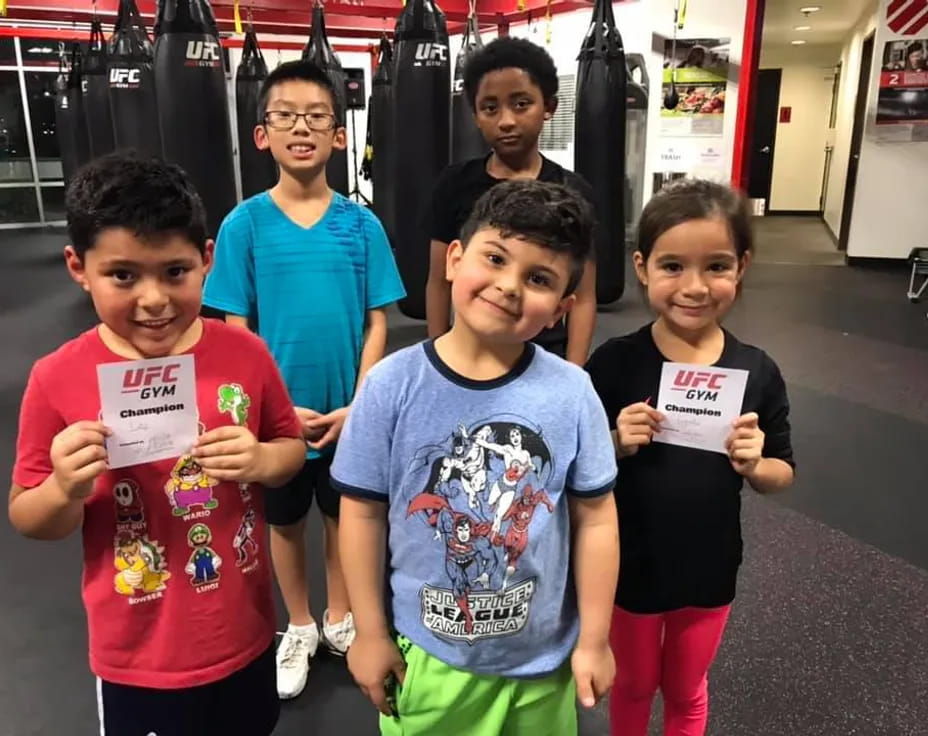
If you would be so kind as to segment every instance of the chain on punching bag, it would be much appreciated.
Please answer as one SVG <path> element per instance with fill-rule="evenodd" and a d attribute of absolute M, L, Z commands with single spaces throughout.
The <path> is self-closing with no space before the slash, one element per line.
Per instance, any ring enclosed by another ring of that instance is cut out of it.
<path fill-rule="evenodd" d="M 68 183 L 79 168 L 90 159 L 90 148 L 83 106 L 82 77 L 82 61 L 79 43 L 74 43 L 71 48 L 70 59 L 70 69 L 65 77 L 62 60 L 59 60 L 59 75 L 57 84 L 56 107 L 56 120 L 57 136 L 61 154 L 64 183 Z"/>
<path fill-rule="evenodd" d="M 115 146 L 114 141 L 113 123 L 109 98 L 109 89 L 107 73 L 107 45 L 105 40 L 101 21 L 95 18 L 91 24 L 91 33 L 83 67 L 84 81 L 83 85 L 84 99 L 84 109 L 87 125 L 91 157 L 97 157 L 112 152 Z"/>
<path fill-rule="evenodd" d="M 236 197 L 230 123 L 222 52 L 212 10 L 207 0 L 159 0 L 155 29 L 154 64 L 160 126 L 165 159 L 180 166 L 188 173 L 206 208 L 209 235 L 215 236 L 223 219 L 236 204 Z"/>
<path fill-rule="evenodd" d="M 245 36 L 242 58 L 236 72 L 236 104 L 240 167 L 243 197 L 247 198 L 274 186 L 277 180 L 277 166 L 270 152 L 257 149 L 254 139 L 254 129 L 263 119 L 263 111 L 258 110 L 259 96 L 261 85 L 268 73 L 267 66 L 259 47 L 254 27 L 249 23 Z"/>
<path fill-rule="evenodd" d="M 117 22 L 109 44 L 107 64 L 108 76 L 108 93 L 112 118 L 115 149 L 132 149 L 141 154 L 157 157 L 162 156 L 162 150 L 153 64 L 153 47 L 134 0 L 120 0 Z"/>
<path fill-rule="evenodd" d="M 452 162 L 460 162 L 486 155 L 489 149 L 475 122 L 474 112 L 464 92 L 464 71 L 467 63 L 473 54 L 483 46 L 479 31 L 475 7 L 472 3 L 464 34 L 462 47 L 457 56 L 455 62 L 452 86 L 451 130 L 452 136 L 452 149 L 451 158 Z"/>
<path fill-rule="evenodd" d="M 439 173 L 448 163 L 450 152 L 450 68 L 447 30 L 445 16 L 431 0 L 407 0 L 396 24 L 396 59 L 393 89 L 394 109 L 395 172 L 394 189 L 395 240 L 397 261 L 408 295 L 398 305 L 406 316 L 421 319 L 425 318 L 425 291 L 429 261 L 429 235 L 422 215 L 430 200 L 434 183 Z"/>
<path fill-rule="evenodd" d="M 325 28 L 324 11 L 321 3 L 316 3 L 313 9 L 310 36 L 302 54 L 302 58 L 313 62 L 327 73 L 334 89 L 337 101 L 337 111 L 340 116 L 338 125 L 344 125 L 347 113 L 346 86 L 346 77 L 340 62 L 328 40 Z M 347 196 L 349 192 L 348 165 L 347 150 L 333 150 L 326 167 L 327 184 L 333 189 Z"/>
<path fill-rule="evenodd" d="M 597 301 L 601 304 L 611 303 L 621 298 L 624 291 L 625 269 L 625 218 L 624 213 L 625 183 L 626 89 L 627 69 L 621 37 L 615 25 L 611 0 L 596 0 L 591 23 L 580 49 L 575 112 L 575 171 L 587 179 L 594 191 L 597 219 Z"/>
<path fill-rule="evenodd" d="M 373 210 L 380 220 L 391 242 L 395 244 L 394 179 L 395 143 L 393 139 L 393 68 L 394 62 L 391 44 L 384 33 L 381 39 L 378 63 L 372 82 L 372 92 L 369 113 L 369 123 L 372 152 L 371 173 L 373 196 Z"/>
<path fill-rule="evenodd" d="M 649 89 L 649 82 L 644 55 L 635 53 L 627 55 L 628 72 L 627 83 L 626 165 L 627 169 L 626 229 L 626 239 L 628 243 L 634 243 L 637 237 L 637 228 L 644 203 L 644 182 L 646 158 L 646 143 Z M 634 74 L 637 70 L 640 74 L 640 82 L 636 80 Z"/>

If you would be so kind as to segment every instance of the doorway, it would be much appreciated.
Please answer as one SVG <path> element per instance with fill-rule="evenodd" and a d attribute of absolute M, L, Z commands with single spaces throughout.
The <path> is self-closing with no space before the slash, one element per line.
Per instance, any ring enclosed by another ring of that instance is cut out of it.
<path fill-rule="evenodd" d="M 842 210 L 838 246 L 839 250 L 846 251 L 848 245 L 863 136 L 865 126 L 870 76 L 874 46 L 874 33 L 864 40 L 862 45 L 860 70 L 855 105 L 850 152 Z"/>
<path fill-rule="evenodd" d="M 748 196 L 752 199 L 760 199 L 764 201 L 766 210 L 769 206 L 778 119 L 779 101 L 782 73 L 782 69 L 762 69 L 758 71 L 754 123 L 749 164 Z"/>

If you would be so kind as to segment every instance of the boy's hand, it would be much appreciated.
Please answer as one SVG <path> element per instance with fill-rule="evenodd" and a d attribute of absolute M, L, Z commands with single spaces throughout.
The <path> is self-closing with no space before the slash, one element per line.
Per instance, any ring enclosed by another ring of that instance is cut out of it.
<path fill-rule="evenodd" d="M 200 435 L 193 448 L 192 454 L 207 474 L 215 480 L 226 481 L 253 482 L 260 474 L 260 467 L 263 456 L 261 445 L 247 427 L 234 425 L 226 425 Z"/>
<path fill-rule="evenodd" d="M 337 441 L 340 435 L 349 411 L 348 407 L 344 407 L 323 415 L 317 415 L 317 417 L 306 422 L 305 427 L 312 431 L 322 431 L 322 436 L 306 443 L 313 449 L 320 450 Z"/>
<path fill-rule="evenodd" d="M 94 480 L 107 469 L 104 439 L 112 433 L 99 421 L 79 421 L 67 427 L 54 437 L 50 449 L 50 456 L 55 480 L 69 500 L 83 500 L 92 494 Z"/>
<path fill-rule="evenodd" d="M 660 431 L 660 424 L 665 417 L 646 402 L 639 402 L 623 408 L 616 421 L 619 456 L 624 457 L 634 455 L 638 450 L 640 446 L 650 444 L 654 432 Z"/>
<path fill-rule="evenodd" d="M 308 443 L 317 441 L 322 437 L 325 432 L 325 427 L 311 427 L 310 422 L 324 416 L 321 414 L 311 409 L 296 406 L 295 411 L 300 422 L 303 434 L 303 439 Z"/>
<path fill-rule="evenodd" d="M 766 434 L 758 426 L 758 413 L 751 412 L 736 419 L 733 424 L 733 430 L 726 441 L 726 445 L 733 468 L 743 476 L 750 475 L 756 468 L 761 459 Z"/>
<path fill-rule="evenodd" d="M 387 636 L 365 636 L 358 634 L 348 651 L 347 658 L 348 668 L 361 690 L 373 703 L 381 713 L 387 716 L 396 715 L 387 700 L 385 681 L 392 674 L 401 686 L 405 679 L 405 663 L 395 643 Z"/>
<path fill-rule="evenodd" d="M 616 672 L 614 657 L 608 643 L 594 648 L 578 646 L 574 651 L 571 660 L 571 664 L 577 690 L 577 696 L 581 704 L 587 708 L 592 708 L 611 688 Z"/>

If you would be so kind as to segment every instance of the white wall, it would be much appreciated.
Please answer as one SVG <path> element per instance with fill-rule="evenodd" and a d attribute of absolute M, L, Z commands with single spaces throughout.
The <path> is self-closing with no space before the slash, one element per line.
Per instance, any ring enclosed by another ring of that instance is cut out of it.
<path fill-rule="evenodd" d="M 842 64 L 834 148 L 825 199 L 824 218 L 827 225 L 836 238 L 840 235 L 841 219 L 849 158 L 855 106 L 861 59 L 861 49 L 864 39 L 872 32 L 876 25 L 876 3 L 872 7 L 864 12 L 848 36 L 842 48 L 841 57 Z M 858 189 L 862 178 L 858 175 Z"/>
<path fill-rule="evenodd" d="M 818 46 L 807 50 L 803 47 L 763 50 L 760 66 L 764 69 L 782 69 L 779 107 L 792 107 L 791 122 L 777 124 L 770 203 L 766 206 L 770 210 L 811 211 L 816 212 L 820 210 L 826 154 L 825 149 L 830 140 L 828 127 L 835 65 L 840 55 L 840 46 Z"/>
<path fill-rule="evenodd" d="M 925 222 L 925 196 L 928 191 L 928 142 L 878 142 L 873 136 L 883 49 L 886 42 L 906 38 L 893 33 L 885 23 L 888 0 L 881 0 L 877 18 L 874 57 L 870 79 L 867 119 L 856 186 L 847 256 L 861 258 L 906 258 L 913 247 L 926 245 Z M 928 34 L 924 30 L 913 38 L 922 38 Z"/>

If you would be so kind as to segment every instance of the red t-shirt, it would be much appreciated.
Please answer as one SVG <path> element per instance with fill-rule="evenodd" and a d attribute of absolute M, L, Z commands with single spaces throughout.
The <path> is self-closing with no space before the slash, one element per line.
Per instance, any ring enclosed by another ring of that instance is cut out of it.
<path fill-rule="evenodd" d="M 276 629 L 263 503 L 264 488 L 208 479 L 188 457 L 107 471 L 96 482 L 93 494 L 86 501 L 82 533 L 84 564 L 82 594 L 88 617 L 91 669 L 100 678 L 120 684 L 163 689 L 183 688 L 218 681 L 256 659 L 271 643 Z M 301 436 L 300 426 L 279 372 L 262 340 L 244 329 L 205 319 L 203 336 L 190 352 L 194 357 L 201 432 L 229 424 L 245 424 L 260 441 Z M 28 489 L 38 486 L 52 473 L 49 451 L 54 435 L 77 421 L 99 419 L 100 406 L 96 365 L 125 360 L 107 348 L 94 328 L 34 364 L 22 404 L 13 482 Z"/>

